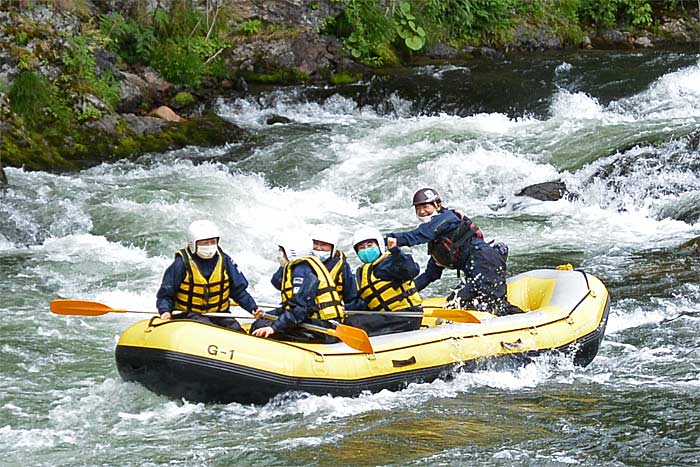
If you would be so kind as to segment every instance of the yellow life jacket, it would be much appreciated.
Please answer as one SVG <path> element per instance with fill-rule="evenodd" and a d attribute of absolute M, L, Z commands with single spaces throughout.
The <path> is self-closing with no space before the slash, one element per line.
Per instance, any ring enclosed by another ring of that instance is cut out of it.
<path fill-rule="evenodd" d="M 343 275 L 342 273 L 343 267 L 346 261 L 346 256 L 341 250 L 337 250 L 340 257 L 334 266 L 330 269 L 329 274 L 335 285 L 336 290 L 341 297 L 343 296 Z"/>
<path fill-rule="evenodd" d="M 290 309 L 288 303 L 293 295 L 292 267 L 305 261 L 312 268 L 319 281 L 317 295 L 314 300 L 319 309 L 310 316 L 313 318 L 319 318 L 324 320 L 341 319 L 344 317 L 344 310 L 341 297 L 329 272 L 323 263 L 316 257 L 310 256 L 297 259 L 286 264 L 283 269 L 281 293 L 283 306 L 286 310 Z"/>
<path fill-rule="evenodd" d="M 359 295 L 365 302 L 370 310 L 377 311 L 391 311 L 402 310 L 418 306 L 423 302 L 418 292 L 413 279 L 399 284 L 393 281 L 382 280 L 376 277 L 374 273 L 374 268 L 380 263 L 389 257 L 392 253 L 386 252 L 373 262 L 361 265 L 357 279 Z"/>
<path fill-rule="evenodd" d="M 175 302 L 175 310 L 190 311 L 198 313 L 219 312 L 226 312 L 229 308 L 230 278 L 225 266 L 225 262 L 222 251 L 218 248 L 218 260 L 213 272 L 208 280 L 203 276 L 188 249 L 184 248 L 176 252 L 176 256 L 181 256 L 185 266 L 186 274 L 176 293 Z"/>

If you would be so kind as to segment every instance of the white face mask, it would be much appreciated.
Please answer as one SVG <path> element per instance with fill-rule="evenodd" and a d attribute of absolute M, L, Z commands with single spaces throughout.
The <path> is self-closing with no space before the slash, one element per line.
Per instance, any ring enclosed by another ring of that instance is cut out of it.
<path fill-rule="evenodd" d="M 331 253 L 330 251 L 325 251 L 315 250 L 316 249 L 312 250 L 312 254 L 318 258 L 322 261 L 326 261 L 330 257 Z"/>
<path fill-rule="evenodd" d="M 217 245 L 215 244 L 213 245 L 207 245 L 197 246 L 197 250 L 196 253 L 200 258 L 205 259 L 210 259 L 216 254 L 217 250 Z"/>
<path fill-rule="evenodd" d="M 437 213 L 437 211 L 432 214 L 425 216 L 421 217 L 417 216 L 418 220 L 422 223 L 424 224 L 430 222 L 432 219 Z"/>

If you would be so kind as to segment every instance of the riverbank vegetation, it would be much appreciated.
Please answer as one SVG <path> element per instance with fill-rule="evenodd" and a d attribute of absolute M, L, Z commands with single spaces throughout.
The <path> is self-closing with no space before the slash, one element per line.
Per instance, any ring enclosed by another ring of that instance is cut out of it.
<path fill-rule="evenodd" d="M 106 151 L 105 158 L 125 155 L 126 151 L 143 152 L 138 143 L 148 125 L 127 123 L 121 116 L 128 114 L 144 115 L 161 104 L 187 112 L 238 80 L 278 83 L 323 81 L 338 85 L 355 81 L 378 67 L 409 64 L 418 57 L 434 57 L 437 47 L 454 51 L 443 59 L 466 59 L 475 47 L 506 50 L 580 47 L 592 32 L 611 27 L 618 31 L 650 31 L 660 37 L 662 18 L 698 16 L 692 1 L 670 0 L 307 0 L 303 9 L 276 1 L 189 0 L 135 1 L 119 9 L 83 0 L 26 0 L 0 13 L 0 60 L 10 64 L 9 72 L 0 73 L 0 163 L 31 168 L 75 168 L 75 161 L 100 159 L 92 153 L 94 146 Z M 106 126 L 109 145 L 94 141 Z M 270 12 L 283 11 L 276 17 Z"/>

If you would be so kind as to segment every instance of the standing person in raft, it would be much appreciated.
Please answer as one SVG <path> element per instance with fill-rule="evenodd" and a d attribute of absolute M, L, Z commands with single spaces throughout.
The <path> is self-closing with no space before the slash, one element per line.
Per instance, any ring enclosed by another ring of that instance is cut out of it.
<path fill-rule="evenodd" d="M 354 275 L 344 252 L 338 248 L 339 235 L 336 230 L 329 228 L 318 226 L 311 232 L 311 236 L 313 243 L 312 255 L 320 259 L 335 284 L 336 290 L 341 297 L 345 309 L 361 309 L 364 303 L 358 294 Z M 277 289 L 281 291 L 282 281 L 283 267 L 280 267 L 274 274 L 271 280 L 272 285 Z"/>
<path fill-rule="evenodd" d="M 444 207 L 437 191 L 429 187 L 417 191 L 413 197 L 413 205 L 417 216 L 421 224 L 415 229 L 407 232 L 387 234 L 387 245 L 391 248 L 395 246 L 411 246 L 427 243 L 430 257 L 425 271 L 415 280 L 418 290 L 422 290 L 431 283 L 440 278 L 444 269 L 454 269 L 465 274 L 458 291 L 447 299 L 454 302 L 455 308 L 487 311 L 499 316 L 523 312 L 516 306 L 507 302 L 506 271 L 505 254 L 485 242 L 482 233 L 468 217 L 454 210 Z"/>
<path fill-rule="evenodd" d="M 241 326 L 235 318 L 207 317 L 207 313 L 229 311 L 231 298 L 257 318 L 263 313 L 247 290 L 248 282 L 237 266 L 227 254 L 223 252 L 219 246 L 220 233 L 218 227 L 213 222 L 206 220 L 198 220 L 191 223 L 187 232 L 188 246 L 176 252 L 174 261 L 166 270 L 157 297 L 156 306 L 161 318 L 167 320 L 173 318 L 193 320 L 242 332 Z M 173 316 L 174 309 L 185 313 Z"/>
<path fill-rule="evenodd" d="M 328 271 L 321 260 L 312 254 L 313 246 L 312 239 L 307 235 L 293 233 L 285 236 L 278 242 L 279 252 L 278 260 L 283 267 L 281 285 L 282 306 L 268 313 L 277 317 L 274 321 L 263 318 L 255 320 L 251 327 L 251 334 L 260 337 L 271 337 L 282 340 L 309 341 L 324 343 L 332 343 L 339 342 L 336 338 L 325 334 L 307 332 L 298 325 L 306 323 L 332 329 L 344 319 L 344 309 L 341 297 Z"/>
<path fill-rule="evenodd" d="M 353 238 L 353 246 L 359 258 L 364 264 L 357 269 L 356 276 L 359 293 L 365 305 L 363 309 L 385 313 L 347 316 L 344 324 L 364 329 L 369 336 L 416 330 L 420 328 L 422 318 L 391 316 L 391 311 L 403 311 L 422 312 L 420 305 L 422 301 L 413 279 L 419 274 L 419 266 L 410 255 L 406 254 L 396 244 L 387 252 L 384 246 L 384 240 L 378 229 L 371 227 L 364 227 L 356 231 Z"/>

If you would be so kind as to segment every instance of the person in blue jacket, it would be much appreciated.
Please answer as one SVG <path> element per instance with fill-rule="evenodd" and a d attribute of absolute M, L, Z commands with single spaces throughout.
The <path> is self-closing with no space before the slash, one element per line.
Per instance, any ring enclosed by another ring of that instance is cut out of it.
<path fill-rule="evenodd" d="M 424 188 L 414 193 L 413 204 L 417 216 L 422 224 L 415 229 L 407 232 L 387 234 L 387 246 L 411 246 L 427 243 L 430 256 L 426 269 L 415 281 L 418 290 L 423 290 L 426 286 L 440 278 L 444 269 L 455 269 L 464 276 L 461 286 L 448 300 L 453 301 L 456 308 L 487 311 L 499 316 L 521 312 L 521 310 L 507 301 L 506 272 L 506 261 L 502 252 L 485 242 L 482 233 L 468 217 L 456 211 L 444 207 L 437 191 L 430 188 Z"/>
<path fill-rule="evenodd" d="M 165 271 L 157 296 L 156 306 L 162 320 L 168 320 L 173 318 L 194 320 L 227 328 L 241 332 L 241 326 L 235 318 L 219 317 L 209 317 L 206 313 L 227 312 L 230 307 L 230 298 L 258 318 L 263 313 L 251 295 L 247 292 L 248 282 L 231 258 L 218 245 L 220 237 L 219 229 L 213 222 L 206 220 L 198 220 L 191 223 L 188 229 L 188 246 L 177 251 L 173 262 Z M 174 316 L 173 311 L 181 312 Z"/>
<path fill-rule="evenodd" d="M 336 338 L 320 332 L 309 332 L 300 325 L 304 323 L 331 329 L 341 323 L 344 317 L 344 309 L 341 297 L 328 271 L 320 259 L 312 254 L 313 242 L 308 235 L 295 233 L 286 235 L 278 242 L 279 250 L 279 260 L 283 268 L 280 286 L 282 305 L 252 323 L 251 334 L 258 337 L 270 337 L 281 340 L 310 341 L 325 343 L 334 343 L 338 341 Z M 266 319 L 272 314 L 277 319 Z"/>
<path fill-rule="evenodd" d="M 356 276 L 359 294 L 363 303 L 361 310 L 371 310 L 379 313 L 350 315 L 346 317 L 345 324 L 364 329 L 369 336 L 416 330 L 420 328 L 422 317 L 392 316 L 392 312 L 422 312 L 421 304 L 422 300 L 413 279 L 419 274 L 420 268 L 410 255 L 403 252 L 397 245 L 386 251 L 382 234 L 374 227 L 363 227 L 356 231 L 353 238 L 353 246 L 359 258 L 364 264 L 357 269 Z"/>
<path fill-rule="evenodd" d="M 336 230 L 320 226 L 314 229 L 311 233 L 313 244 L 312 255 L 319 258 L 332 278 L 338 292 L 341 295 L 343 303 L 345 309 L 349 309 L 360 310 L 364 303 L 358 294 L 355 278 L 350 265 L 344 252 L 338 246 L 339 236 Z M 281 290 L 282 282 L 283 267 L 281 266 L 273 275 L 271 283 L 277 290 Z"/>

